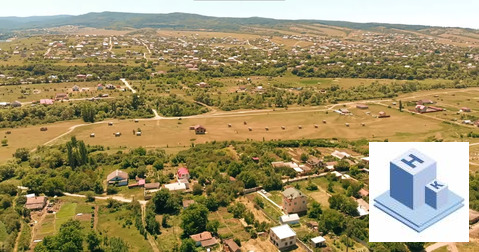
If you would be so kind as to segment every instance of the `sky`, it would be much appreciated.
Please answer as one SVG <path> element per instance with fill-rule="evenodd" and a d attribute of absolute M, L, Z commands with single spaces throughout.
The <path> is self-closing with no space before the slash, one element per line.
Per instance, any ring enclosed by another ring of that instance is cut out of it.
<path fill-rule="evenodd" d="M 308 19 L 390 23 L 463 27 L 479 29 L 479 0 L 275 0 L 247 0 L 149 0 L 56 0 L 17 0 L 13 1 L 1 1 L 0 16 L 38 16 L 64 14 L 77 15 L 92 12 L 110 11 L 144 13 L 163 13 L 180 12 L 222 17 L 250 17 L 255 16 L 282 19 Z"/>

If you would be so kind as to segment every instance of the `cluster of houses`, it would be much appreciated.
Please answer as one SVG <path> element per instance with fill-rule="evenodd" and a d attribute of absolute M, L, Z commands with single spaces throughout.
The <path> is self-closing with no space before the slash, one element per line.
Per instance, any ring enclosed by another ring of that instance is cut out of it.
<path fill-rule="evenodd" d="M 281 225 L 272 227 L 269 232 L 269 236 L 270 242 L 280 250 L 287 249 L 296 246 L 297 240 L 296 232 L 291 227 L 291 225 L 298 225 L 300 221 L 300 215 L 306 214 L 307 210 L 307 203 L 308 199 L 307 196 L 300 191 L 292 187 L 289 187 L 282 192 L 282 209 L 286 214 L 279 218 Z M 326 240 L 321 236 L 317 236 L 310 239 L 310 247 L 317 248 L 325 246 Z"/>
<path fill-rule="evenodd" d="M 280 250 L 291 248 L 297 245 L 297 235 L 291 226 L 299 225 L 301 216 L 307 213 L 308 209 L 308 197 L 299 190 L 293 187 L 287 187 L 282 193 L 282 203 L 280 207 L 285 214 L 278 219 L 281 225 L 272 227 L 269 232 L 269 241 Z M 144 188 L 145 199 L 150 199 L 153 193 L 160 190 L 160 183 L 147 183 L 145 179 L 141 178 L 135 178 L 133 183 L 130 182 L 130 178 L 127 172 L 120 170 L 116 170 L 107 175 L 107 182 L 109 186 L 128 186 L 129 188 L 140 187 Z M 172 191 L 185 190 L 189 188 L 190 173 L 186 167 L 179 167 L 176 173 L 176 182 L 162 186 Z M 205 231 L 200 233 L 191 235 L 190 238 L 195 242 L 196 246 L 207 249 L 217 245 L 221 242 L 209 232 Z M 25 208 L 32 210 L 41 210 L 47 205 L 47 198 L 44 196 L 33 196 L 27 198 Z M 241 251 L 240 246 L 231 239 L 224 239 L 222 242 L 224 251 L 236 252 Z M 326 246 L 326 239 L 320 235 L 309 239 L 309 246 L 313 248 L 318 248 Z M 363 198 L 355 199 L 358 203 L 358 211 L 360 216 L 368 215 L 369 205 Z M 339 159 L 348 160 L 352 158 L 350 154 L 336 150 L 330 154 Z M 274 165 L 289 166 L 293 169 L 301 167 L 292 162 L 274 162 Z M 195 200 L 183 200 L 183 207 L 186 208 L 191 204 L 195 204 Z M 368 191 L 362 188 L 358 193 L 363 197 L 368 197 Z M 322 160 L 315 158 L 318 160 L 311 160 L 310 165 L 314 165 L 322 164 Z M 317 233 L 317 224 L 313 223 L 307 226 Z"/>
<path fill-rule="evenodd" d="M 296 171 L 300 175 L 306 175 L 315 168 L 319 168 L 323 167 L 335 174 L 339 177 L 345 178 L 349 178 L 349 175 L 341 173 L 337 171 L 334 171 L 335 167 L 338 163 L 337 161 L 331 161 L 327 162 L 322 159 L 313 156 L 309 156 L 307 161 L 303 164 L 298 164 L 300 161 L 292 157 L 292 161 L 287 162 L 281 161 L 275 161 L 271 162 L 272 167 L 277 168 L 285 167 L 290 168 Z M 357 162 L 369 162 L 367 157 L 359 159 L 354 158 L 346 152 L 337 150 L 334 150 L 330 155 L 335 158 L 347 162 L 351 165 L 353 165 Z M 367 171 L 367 168 L 362 170 Z"/>
<path fill-rule="evenodd" d="M 280 250 L 287 249 L 296 246 L 297 238 L 296 232 L 292 228 L 291 226 L 299 225 L 300 221 L 300 216 L 306 214 L 308 210 L 307 204 L 308 200 L 308 197 L 300 191 L 293 187 L 288 187 L 282 193 L 282 203 L 281 207 L 285 215 L 281 216 L 279 219 L 281 225 L 271 228 L 269 234 L 269 238 L 272 244 L 276 246 Z M 362 198 L 356 199 L 358 206 L 357 209 L 360 217 L 368 215 L 369 211 L 369 204 Z M 320 236 L 317 236 L 310 239 L 309 244 L 311 248 L 318 248 L 326 246 L 326 241 L 324 237 Z M 317 232 L 318 228 L 318 224 L 315 222 L 310 222 L 307 226 L 311 228 L 313 232 Z M 361 189 L 359 193 L 361 197 L 367 197 L 369 194 L 367 190 Z"/>
<path fill-rule="evenodd" d="M 128 186 L 129 188 L 140 187 L 144 187 L 144 195 L 145 199 L 151 198 L 152 194 L 160 189 L 160 183 L 156 182 L 148 183 L 147 184 L 145 179 L 139 178 L 135 178 L 135 183 L 129 183 L 129 177 L 128 173 L 120 170 L 116 170 L 107 175 L 107 181 L 108 185 L 113 186 Z M 176 182 L 171 183 L 162 185 L 163 187 L 171 191 L 184 191 L 190 189 L 190 175 L 188 169 L 184 167 L 180 167 L 177 172 L 176 177 Z"/>

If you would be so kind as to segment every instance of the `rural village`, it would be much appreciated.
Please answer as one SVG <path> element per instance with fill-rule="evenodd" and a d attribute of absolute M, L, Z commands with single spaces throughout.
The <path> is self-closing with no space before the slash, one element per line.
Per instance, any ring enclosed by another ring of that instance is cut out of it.
<path fill-rule="evenodd" d="M 242 30 L 206 29 L 107 29 L 67 25 L 17 33 L 0 40 L 0 170 L 0 246 L 3 251 L 50 251 L 63 244 L 70 246 L 66 251 L 340 251 L 478 251 L 479 244 L 479 32 L 456 28 L 390 29 L 349 28 L 342 26 L 295 22 L 277 26 L 260 25 L 244 26 Z M 470 142 L 470 243 L 369 243 L 369 143 L 386 141 Z"/>

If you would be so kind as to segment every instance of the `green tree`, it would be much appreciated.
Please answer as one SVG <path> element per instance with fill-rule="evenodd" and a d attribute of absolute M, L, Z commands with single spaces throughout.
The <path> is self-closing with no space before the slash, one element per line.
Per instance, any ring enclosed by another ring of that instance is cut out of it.
<path fill-rule="evenodd" d="M 28 161 L 30 152 L 27 148 L 20 148 L 15 151 L 14 157 L 20 159 L 22 162 L 27 161 Z"/>
<path fill-rule="evenodd" d="M 203 187 L 198 183 L 197 183 L 193 185 L 192 191 L 193 195 L 201 195 L 203 192 Z"/>
<path fill-rule="evenodd" d="M 321 204 L 315 201 L 313 201 L 308 212 L 308 216 L 309 218 L 318 219 L 322 213 Z"/>
<path fill-rule="evenodd" d="M 82 231 L 83 228 L 78 220 L 68 220 L 67 222 L 61 225 L 59 232 L 57 235 L 44 238 L 42 242 L 35 247 L 35 251 L 72 252 L 79 251 L 77 252 L 83 251 L 83 243 L 84 239 Z"/>
<path fill-rule="evenodd" d="M 162 222 L 161 224 L 163 228 L 167 228 L 170 227 L 168 223 L 170 216 L 168 214 L 164 214 L 162 218 Z"/>
<path fill-rule="evenodd" d="M 100 244 L 101 246 L 101 237 L 93 230 L 89 232 L 87 236 L 87 246 L 89 251 L 93 252 L 97 252 L 101 251 Z"/>
<path fill-rule="evenodd" d="M 95 120 L 96 110 L 91 103 L 84 103 L 81 109 L 81 116 L 84 122 L 92 122 L 92 124 Z"/>
<path fill-rule="evenodd" d="M 302 153 L 300 157 L 300 159 L 303 163 L 307 161 L 309 157 L 308 156 L 306 153 Z"/>
<path fill-rule="evenodd" d="M 196 251 L 196 246 L 195 242 L 191 239 L 186 239 L 182 240 L 182 243 L 180 247 L 180 252 L 192 252 Z"/>
<path fill-rule="evenodd" d="M 113 237 L 109 239 L 108 240 L 108 245 L 107 249 L 104 250 L 107 252 L 127 252 L 129 251 L 128 247 L 129 248 L 128 244 L 118 237 Z"/>
<path fill-rule="evenodd" d="M 406 245 L 409 249 L 410 250 L 413 252 L 417 252 L 425 250 L 424 249 L 425 243 L 423 242 L 407 242 Z"/>
<path fill-rule="evenodd" d="M 206 226 L 206 230 L 210 232 L 215 235 L 216 235 L 219 233 L 217 232 L 220 225 L 219 221 L 218 220 L 214 220 L 212 221 L 208 221 L 207 225 Z"/>
<path fill-rule="evenodd" d="M 209 212 L 207 208 L 201 204 L 193 204 L 186 208 L 183 212 L 181 216 L 182 221 L 181 223 L 181 227 L 184 231 L 184 235 L 190 235 L 202 232 L 206 230 L 206 226 L 208 221 L 208 214 Z"/>
<path fill-rule="evenodd" d="M 172 214 L 178 213 L 181 207 L 181 198 L 176 194 L 172 194 L 168 189 L 164 188 L 159 191 L 155 193 L 152 199 L 152 201 L 155 207 L 155 212 L 159 214 L 167 213 Z"/>
<path fill-rule="evenodd" d="M 145 217 L 146 229 L 150 234 L 155 235 L 160 233 L 160 226 L 158 222 L 155 217 L 156 217 L 156 215 L 154 209 L 154 205 L 150 203 L 147 204 L 145 212 Z"/>
<path fill-rule="evenodd" d="M 343 232 L 345 224 L 344 221 L 344 216 L 340 213 L 337 211 L 333 209 L 325 209 L 320 217 L 318 222 L 320 231 L 324 232 L 325 233 L 332 232 L 337 235 L 339 235 Z"/>

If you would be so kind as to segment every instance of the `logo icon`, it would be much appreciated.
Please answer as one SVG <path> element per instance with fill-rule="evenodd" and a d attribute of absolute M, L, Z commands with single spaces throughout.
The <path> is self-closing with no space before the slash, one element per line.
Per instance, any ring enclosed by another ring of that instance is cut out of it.
<path fill-rule="evenodd" d="M 436 161 L 428 157 L 415 149 L 411 149 L 391 161 L 389 165 L 390 175 L 390 189 L 374 199 L 374 206 L 396 219 L 417 232 L 421 232 L 457 210 L 463 206 L 464 199 L 450 190 L 445 182 L 439 181 L 436 178 L 437 172 Z"/>

